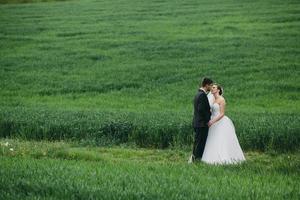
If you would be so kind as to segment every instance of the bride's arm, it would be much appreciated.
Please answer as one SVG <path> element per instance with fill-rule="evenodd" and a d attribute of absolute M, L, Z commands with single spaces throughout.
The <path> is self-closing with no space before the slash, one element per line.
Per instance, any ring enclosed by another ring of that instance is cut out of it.
<path fill-rule="evenodd" d="M 215 117 L 209 121 L 208 125 L 209 127 L 213 124 L 220 120 L 225 114 L 225 104 L 226 106 L 225 100 L 222 100 L 220 103 L 220 114 Z"/>

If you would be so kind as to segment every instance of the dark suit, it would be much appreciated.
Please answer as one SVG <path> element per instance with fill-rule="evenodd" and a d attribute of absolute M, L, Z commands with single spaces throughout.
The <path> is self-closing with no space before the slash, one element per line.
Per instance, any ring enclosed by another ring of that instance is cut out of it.
<path fill-rule="evenodd" d="M 210 107 L 208 99 L 206 93 L 202 90 L 200 88 L 198 92 L 195 96 L 194 101 L 194 110 L 193 125 L 195 133 L 193 149 L 193 154 L 195 157 L 195 159 L 201 159 L 204 149 L 208 133 L 208 125 L 207 125 L 210 119 L 211 115 Z"/>

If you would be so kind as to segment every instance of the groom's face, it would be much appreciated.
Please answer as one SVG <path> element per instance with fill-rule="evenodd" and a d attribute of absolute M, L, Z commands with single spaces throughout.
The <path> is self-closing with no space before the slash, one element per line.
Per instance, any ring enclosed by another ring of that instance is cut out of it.
<path fill-rule="evenodd" d="M 208 86 L 207 84 L 207 91 L 211 91 L 211 90 L 213 86 L 213 84 L 209 84 Z"/>

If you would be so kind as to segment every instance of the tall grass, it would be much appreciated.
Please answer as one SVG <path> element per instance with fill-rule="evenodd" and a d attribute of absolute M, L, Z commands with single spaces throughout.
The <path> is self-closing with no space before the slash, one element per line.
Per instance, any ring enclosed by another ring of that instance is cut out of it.
<path fill-rule="evenodd" d="M 300 86 L 299 73 L 299 1 L 294 0 L 280 1 L 275 0 L 238 2 L 231 0 L 192 0 L 177 2 L 168 0 L 158 1 L 129 1 L 125 0 L 111 1 L 99 1 L 79 0 L 79 1 L 10 5 L 0 5 L 0 67 L 0 120 L 2 137 L 19 137 L 31 139 L 91 139 L 99 143 L 111 140 L 117 142 L 134 142 L 142 146 L 166 147 L 172 145 L 186 145 L 192 142 L 192 100 L 201 77 L 209 76 L 224 86 L 227 103 L 226 113 L 235 123 L 240 142 L 245 149 L 273 150 L 295 150 L 299 145 L 299 114 L 300 110 L 299 91 Z"/>
<path fill-rule="evenodd" d="M 12 4 L 27 3 L 39 3 L 44 2 L 59 1 L 68 1 L 66 0 L 0 0 L 0 4 Z"/>
<path fill-rule="evenodd" d="M 134 143 L 142 147 L 155 147 L 164 148 L 172 146 L 182 147 L 192 144 L 193 138 L 193 131 L 191 126 L 191 122 L 184 117 L 179 117 L 174 113 L 161 112 L 153 113 L 140 113 L 140 114 L 124 112 L 103 112 L 81 111 L 56 111 L 37 108 L 37 110 L 16 108 L 9 110 L 1 110 L 0 121 L 0 137 L 14 137 L 39 140 L 86 140 L 96 145 L 103 145 L 109 143 L 117 144 L 124 143 Z M 273 115 L 257 114 L 250 116 L 236 115 L 234 123 L 236 127 L 239 140 L 244 150 L 263 150 L 292 151 L 298 149 L 300 142 L 300 137 L 298 133 L 299 125 L 299 115 Z M 291 126 L 284 126 L 285 122 L 293 125 Z"/>

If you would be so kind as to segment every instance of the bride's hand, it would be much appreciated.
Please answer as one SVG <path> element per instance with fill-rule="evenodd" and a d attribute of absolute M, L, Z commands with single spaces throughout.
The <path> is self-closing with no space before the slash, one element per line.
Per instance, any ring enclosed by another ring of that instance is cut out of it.
<path fill-rule="evenodd" d="M 212 126 L 213 122 L 214 123 L 211 119 L 208 123 L 208 127 Z"/>

